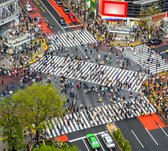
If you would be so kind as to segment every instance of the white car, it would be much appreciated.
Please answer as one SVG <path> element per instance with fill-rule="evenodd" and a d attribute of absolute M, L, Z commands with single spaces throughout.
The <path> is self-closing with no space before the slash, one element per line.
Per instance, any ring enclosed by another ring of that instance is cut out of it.
<path fill-rule="evenodd" d="M 106 147 L 109 149 L 115 148 L 115 143 L 114 142 L 108 133 L 104 133 L 100 135 L 102 136 L 101 137 Z"/>
<path fill-rule="evenodd" d="M 30 4 L 26 4 L 26 9 L 28 12 L 32 11 L 32 6 Z"/>

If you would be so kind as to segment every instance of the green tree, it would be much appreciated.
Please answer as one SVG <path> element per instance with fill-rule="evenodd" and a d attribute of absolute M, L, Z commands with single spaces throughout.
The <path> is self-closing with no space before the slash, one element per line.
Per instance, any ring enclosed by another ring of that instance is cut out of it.
<path fill-rule="evenodd" d="M 130 144 L 128 140 L 125 140 L 124 143 L 124 150 L 127 151 L 132 151 L 130 150 L 131 148 Z"/>
<path fill-rule="evenodd" d="M 32 150 L 35 151 L 79 151 L 79 148 L 75 145 L 71 146 L 65 145 L 64 146 L 60 148 L 56 148 L 55 146 L 43 145 L 39 148 L 35 149 Z"/>
<path fill-rule="evenodd" d="M 18 151 L 18 150 L 23 148 L 24 147 L 23 138 L 23 131 L 22 127 L 21 127 L 15 111 L 15 108 L 13 107 L 12 100 L 11 98 L 6 98 L 0 101 L 0 109 L 1 107 L 0 114 L 0 126 L 2 127 L 2 131 L 4 140 L 3 141 L 7 143 L 9 151 Z"/>
<path fill-rule="evenodd" d="M 124 149 L 124 151 L 131 151 L 131 145 L 129 143 Z"/>
<path fill-rule="evenodd" d="M 58 117 L 62 115 L 63 111 L 64 111 L 63 106 L 65 102 L 65 97 L 61 95 L 59 91 L 52 85 L 45 85 L 38 83 L 36 83 L 31 86 L 28 86 L 26 89 L 22 90 L 18 90 L 12 97 L 14 104 L 15 109 L 17 113 L 17 115 L 23 126 L 26 127 L 32 128 L 32 124 L 35 130 L 36 134 L 36 142 L 38 143 L 41 129 L 45 127 L 45 121 L 51 120 L 54 117 Z"/>
<path fill-rule="evenodd" d="M 124 143 L 124 138 L 122 134 L 119 134 L 118 138 L 117 142 L 118 140 L 118 142 L 122 147 L 123 149 Z"/>
<path fill-rule="evenodd" d="M 116 138 L 118 140 L 119 135 L 121 135 L 121 130 L 118 128 L 114 133 L 115 140 Z"/>
<path fill-rule="evenodd" d="M 158 28 L 161 24 L 161 20 L 156 19 L 152 19 L 151 16 L 155 15 L 160 13 L 161 11 L 160 9 L 156 9 L 156 6 L 151 6 L 153 7 L 149 7 L 148 9 L 144 9 L 146 8 L 141 9 L 140 14 L 140 18 L 142 18 L 138 21 L 138 25 L 145 31 L 149 31 L 147 32 L 151 35 L 154 35 L 158 29 Z"/>

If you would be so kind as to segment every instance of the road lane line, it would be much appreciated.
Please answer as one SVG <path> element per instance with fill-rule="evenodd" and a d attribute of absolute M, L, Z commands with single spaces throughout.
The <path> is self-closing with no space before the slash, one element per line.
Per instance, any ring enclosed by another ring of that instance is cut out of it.
<path fill-rule="evenodd" d="M 86 138 L 86 136 L 85 136 L 71 140 L 69 140 L 69 142 L 73 142 Z"/>
<path fill-rule="evenodd" d="M 131 131 L 139 143 L 142 147 L 143 148 L 144 148 L 143 144 L 141 142 L 132 129 Z"/>
<path fill-rule="evenodd" d="M 158 145 L 157 141 L 156 141 L 149 131 L 148 131 L 146 127 L 145 128 L 145 129 L 150 136 L 152 138 L 156 145 Z"/>
<path fill-rule="evenodd" d="M 62 28 L 66 28 L 71 27 L 69 28 L 77 27 L 81 27 L 83 25 L 80 24 L 78 25 L 68 25 L 68 27 L 64 27 Z"/>
<path fill-rule="evenodd" d="M 97 141 L 99 142 L 99 143 L 103 151 L 105 151 L 105 150 L 102 145 L 97 136 L 96 134 Z"/>
<path fill-rule="evenodd" d="M 60 26 L 60 24 L 58 22 L 48 9 L 43 3 L 41 0 L 39 0 L 43 6 L 51 16 L 60 27 L 64 32 L 66 31 L 62 28 L 62 26 Z"/>
<path fill-rule="evenodd" d="M 80 137 L 72 140 L 69 140 L 69 142 L 73 142 L 86 138 L 86 136 L 82 136 L 84 137 Z M 93 134 L 97 135 L 95 136 L 100 135 L 104 133 L 108 131 L 101 131 L 103 132 L 93 133 Z"/>
<path fill-rule="evenodd" d="M 61 18 L 62 16 L 57 10 L 51 3 L 51 2 L 47 0 L 48 2 L 52 7 L 59 15 Z M 65 21 L 67 25 L 68 29 L 69 28 L 69 24 Z M 55 3 L 56 3 L 56 2 L 55 1 Z M 64 20 L 65 20 L 65 19 L 64 18 Z"/>
<path fill-rule="evenodd" d="M 168 136 L 168 135 L 163 128 L 159 125 L 158 125 L 163 132 L 166 136 L 167 138 Z"/>
<path fill-rule="evenodd" d="M 90 151 L 85 141 L 84 140 L 83 138 L 82 140 L 84 143 L 88 151 Z"/>

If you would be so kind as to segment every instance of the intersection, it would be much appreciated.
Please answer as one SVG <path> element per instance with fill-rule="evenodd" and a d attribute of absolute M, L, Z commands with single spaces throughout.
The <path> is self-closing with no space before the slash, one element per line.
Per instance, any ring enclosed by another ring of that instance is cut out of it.
<path fill-rule="evenodd" d="M 36 62 L 30 63 L 26 60 L 20 76 L 19 74 L 20 81 L 17 79 L 16 89 L 22 89 L 36 82 L 39 82 L 45 85 L 49 83 L 58 88 L 62 96 L 66 96 L 66 101 L 64 105 L 65 110 L 62 116 L 53 118 L 49 120 L 44 121 L 43 133 L 45 134 L 46 139 L 52 139 L 56 140 L 65 136 L 67 141 L 78 146 L 80 151 L 90 151 L 94 150 L 89 145 L 86 135 L 94 132 L 100 144 L 100 151 L 108 151 L 100 135 L 107 132 L 106 125 L 113 122 L 122 132 L 124 136 L 131 143 L 132 150 L 145 151 L 161 150 L 166 151 L 168 146 L 168 135 L 167 124 L 162 119 L 158 113 L 157 105 L 153 100 L 149 99 L 150 83 L 155 84 L 154 79 L 161 73 L 168 72 L 168 62 L 166 56 L 163 52 L 167 49 L 167 45 L 162 47 L 153 49 L 148 43 L 131 46 L 135 42 L 128 43 L 128 36 L 126 42 L 122 40 L 118 42 L 118 46 L 114 46 L 110 42 L 113 42 L 115 36 L 112 33 L 111 41 L 107 38 L 111 33 L 107 36 L 105 30 L 100 26 L 105 27 L 106 21 L 99 23 L 99 20 L 84 15 L 88 19 L 80 21 L 80 15 L 75 15 L 77 22 L 73 23 L 62 8 L 57 5 L 56 1 L 52 0 L 35 0 L 29 2 L 33 7 L 34 12 L 27 12 L 32 17 L 36 17 L 36 12 L 42 19 L 41 29 L 44 25 L 47 31 L 41 30 L 42 34 L 45 38 L 41 38 L 40 41 L 46 40 L 48 45 L 48 49 L 44 51 L 43 56 L 38 58 Z M 39 52 L 41 48 L 36 46 L 32 46 L 28 43 L 31 56 Z M 61 25 L 59 21 L 62 16 L 65 21 L 65 25 Z M 96 37 L 97 33 L 105 38 L 102 41 Z M 89 25 L 88 20 L 91 20 L 93 29 L 88 29 Z M 113 140 L 116 146 L 115 150 L 120 151 L 116 140 Z M 25 51 L 18 58 L 24 60 L 27 56 L 23 58 Z M 2 80 L 2 86 L 7 83 L 4 78 Z M 147 87 L 144 86 L 144 83 L 148 83 Z M 65 0 L 62 5 L 66 6 Z M 49 24 L 53 26 L 50 30 Z M 121 45 L 125 42 L 125 46 Z M 7 62 L 9 63 L 13 58 Z M 68 8 L 70 8 L 69 3 Z"/>

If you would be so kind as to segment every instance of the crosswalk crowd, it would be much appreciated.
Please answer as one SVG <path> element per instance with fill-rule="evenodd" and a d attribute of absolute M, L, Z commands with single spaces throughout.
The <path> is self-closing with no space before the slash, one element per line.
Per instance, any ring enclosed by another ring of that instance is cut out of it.
<path fill-rule="evenodd" d="M 129 58 L 131 58 L 134 62 L 138 64 L 143 68 L 148 70 L 147 73 L 152 74 L 161 73 L 159 72 L 167 71 L 168 69 L 168 60 L 164 59 L 159 53 L 157 53 L 151 49 L 151 48 L 144 44 L 134 47 L 123 47 L 117 46 L 117 49 L 121 50 L 123 54 Z"/>
<path fill-rule="evenodd" d="M 58 76 L 64 76 L 71 79 L 75 79 L 92 83 L 99 84 L 106 86 L 115 86 L 119 88 L 120 89 L 126 89 L 132 91 L 139 91 L 140 87 L 145 79 L 148 78 L 146 74 L 142 72 L 136 72 L 128 70 L 124 70 L 117 68 L 115 68 L 99 64 L 88 62 L 78 60 L 74 60 L 74 59 L 68 56 L 69 57 L 61 57 L 50 55 L 49 56 L 47 52 L 46 55 L 37 62 L 35 64 L 31 65 L 31 68 L 40 72 L 44 74 L 50 74 Z"/>
<path fill-rule="evenodd" d="M 77 82 L 67 79 L 61 75 L 60 79 L 61 91 L 62 93 L 66 93 L 68 97 L 66 103 L 65 109 L 65 113 L 62 117 L 58 118 L 54 118 L 50 121 L 46 121 L 46 132 L 48 137 L 53 138 L 53 137 L 68 133 L 79 130 L 89 128 L 95 126 L 126 119 L 136 117 L 142 115 L 147 115 L 156 112 L 156 110 L 144 96 L 140 94 L 133 96 L 132 92 L 130 92 L 129 97 L 124 96 L 120 90 L 114 87 L 106 87 L 95 85 L 88 85 L 88 83 L 82 82 L 81 81 Z M 91 93 L 96 93 L 97 95 L 97 102 L 102 104 L 101 106 L 95 107 L 89 107 L 87 104 L 79 103 L 79 99 L 77 94 L 77 90 L 81 92 L 81 90 L 87 95 Z M 110 105 L 106 105 L 103 103 L 105 97 L 103 96 L 108 96 L 108 98 L 106 97 L 106 101 L 110 101 Z"/>

